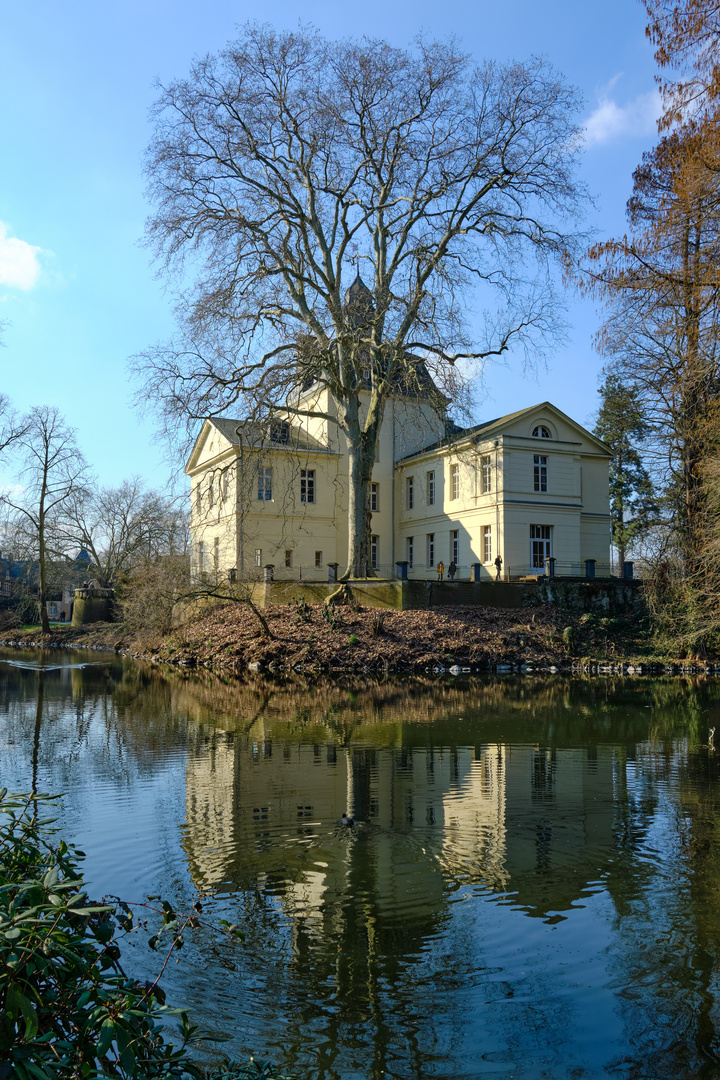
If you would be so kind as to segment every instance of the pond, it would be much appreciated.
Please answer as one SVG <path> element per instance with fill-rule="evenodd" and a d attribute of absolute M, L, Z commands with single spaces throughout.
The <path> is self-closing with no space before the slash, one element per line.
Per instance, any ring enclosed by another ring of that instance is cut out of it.
<path fill-rule="evenodd" d="M 226 684 L 212 677 L 161 676 L 149 668 L 103 654 L 0 652 L 0 781 L 11 789 L 66 792 L 60 815 L 63 835 L 87 852 L 85 867 L 92 897 L 112 893 L 134 902 L 154 893 L 188 906 L 203 892 L 203 920 L 162 980 L 170 1003 L 184 1006 L 208 1033 L 229 1038 L 221 1050 L 242 1059 L 251 1051 L 306 1079 L 403 1078 L 671 1078 L 720 1077 L 720 757 L 708 740 L 709 728 L 720 727 L 720 684 L 696 679 L 491 678 L 462 686 L 387 683 L 365 687 Z M 160 962 L 147 945 L 148 931 L 123 948 L 127 968 L 141 978 L 155 977 Z M 245 943 L 228 944 L 205 924 L 225 917 L 243 927 Z M 357 823 L 345 829 L 336 822 L 346 809 Z"/>

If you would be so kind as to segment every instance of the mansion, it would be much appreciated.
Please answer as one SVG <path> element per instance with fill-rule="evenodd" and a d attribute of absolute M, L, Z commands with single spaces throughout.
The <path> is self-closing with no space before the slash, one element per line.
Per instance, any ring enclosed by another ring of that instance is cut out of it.
<path fill-rule="evenodd" d="M 398 393 L 386 401 L 370 491 L 372 572 L 381 577 L 434 578 L 438 562 L 457 567 L 457 580 L 495 579 L 497 555 L 501 560 L 501 578 L 508 580 L 547 573 L 551 565 L 558 575 L 584 576 L 588 572 L 609 575 L 610 529 L 608 474 L 611 452 L 603 442 L 547 401 L 463 430 L 441 416 L 431 398 Z M 329 390 L 316 384 L 302 391 L 295 406 L 310 415 L 285 414 L 262 428 L 254 422 L 222 418 L 205 420 L 185 469 L 191 481 L 191 529 L 194 576 L 211 580 L 258 579 L 269 564 L 276 579 L 323 581 L 343 573 L 347 564 L 349 459 L 342 429 L 330 419 L 340 411 Z"/>

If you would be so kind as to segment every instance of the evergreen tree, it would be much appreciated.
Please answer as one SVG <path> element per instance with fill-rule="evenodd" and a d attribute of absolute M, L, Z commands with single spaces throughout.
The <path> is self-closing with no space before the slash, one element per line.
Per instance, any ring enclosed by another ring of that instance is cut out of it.
<path fill-rule="evenodd" d="M 617 550 L 621 570 L 630 546 L 656 522 L 658 512 L 652 480 L 644 464 L 639 448 L 650 433 L 650 428 L 643 416 L 636 389 L 623 385 L 617 375 L 608 373 L 600 390 L 601 404 L 594 433 L 610 447 L 614 455 L 610 468 L 610 502 L 613 543 Z"/>

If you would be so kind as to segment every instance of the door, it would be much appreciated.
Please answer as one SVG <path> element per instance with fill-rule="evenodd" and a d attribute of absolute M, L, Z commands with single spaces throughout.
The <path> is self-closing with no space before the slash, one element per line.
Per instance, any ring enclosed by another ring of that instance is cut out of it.
<path fill-rule="evenodd" d="M 531 552 L 531 568 L 536 571 L 539 570 L 544 572 L 545 564 L 545 559 L 552 555 L 551 527 L 544 525 L 530 525 Z"/>

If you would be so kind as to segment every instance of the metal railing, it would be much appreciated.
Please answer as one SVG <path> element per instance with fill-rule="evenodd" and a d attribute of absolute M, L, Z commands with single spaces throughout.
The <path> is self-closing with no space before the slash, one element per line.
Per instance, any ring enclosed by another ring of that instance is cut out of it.
<path fill-rule="evenodd" d="M 511 582 L 536 577 L 551 576 L 562 578 L 584 579 L 618 577 L 616 569 L 614 575 L 609 561 L 594 560 L 594 575 L 587 561 L 574 562 L 554 559 L 554 572 L 549 573 L 549 566 L 533 567 L 528 563 L 501 567 L 500 581 Z M 327 583 L 338 579 L 344 572 L 345 566 L 339 563 L 334 573 L 327 563 L 319 567 L 315 565 L 282 566 L 277 564 L 268 572 L 265 567 L 251 566 L 238 573 L 231 571 L 228 575 L 229 581 L 262 582 L 270 574 L 270 580 L 281 582 Z M 449 563 L 443 560 L 444 566 L 442 578 L 443 582 L 470 582 L 474 581 L 487 582 L 497 580 L 496 568 L 493 563 L 457 564 L 452 580 L 449 574 Z M 378 579 L 395 580 L 401 577 L 397 563 L 379 563 L 374 567 L 369 567 L 359 575 L 360 579 L 369 577 Z M 407 579 L 411 581 L 439 581 L 437 563 L 432 567 L 417 562 L 412 567 L 407 565 Z"/>

